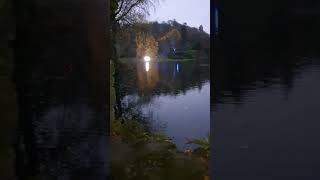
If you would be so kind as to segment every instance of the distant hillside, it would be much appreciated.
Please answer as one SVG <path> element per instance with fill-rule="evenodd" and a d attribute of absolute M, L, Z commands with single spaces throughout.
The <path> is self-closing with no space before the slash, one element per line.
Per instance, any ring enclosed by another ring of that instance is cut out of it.
<path fill-rule="evenodd" d="M 208 60 L 210 56 L 210 35 L 204 31 L 202 25 L 198 28 L 190 27 L 185 23 L 181 24 L 173 20 L 169 20 L 171 21 L 161 23 L 157 22 L 141 23 L 139 24 L 122 26 L 117 41 L 118 56 L 121 58 L 128 57 L 136 57 L 136 36 L 137 32 L 143 32 L 153 36 L 156 40 L 158 44 L 158 56 L 161 57 L 175 59 L 204 59 Z"/>

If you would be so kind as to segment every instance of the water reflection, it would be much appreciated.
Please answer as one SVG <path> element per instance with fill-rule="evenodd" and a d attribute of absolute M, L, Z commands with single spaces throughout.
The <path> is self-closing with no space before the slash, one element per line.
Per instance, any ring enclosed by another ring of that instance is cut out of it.
<path fill-rule="evenodd" d="M 174 137 L 174 142 L 182 149 L 187 138 L 198 137 L 205 136 L 209 129 L 209 117 L 210 107 L 209 103 L 210 91 L 210 86 L 209 77 L 210 71 L 209 67 L 202 67 L 194 62 L 161 62 L 153 63 L 146 62 L 133 64 L 129 63 L 123 65 L 121 76 L 122 103 L 121 105 L 125 116 L 129 118 L 133 116 L 136 118 L 138 113 L 142 122 L 148 124 L 147 126 L 154 130 L 161 129 L 169 136 Z M 186 128 L 179 130 L 183 123 Z"/>
<path fill-rule="evenodd" d="M 72 87 L 58 81 L 52 80 L 48 81 L 44 80 L 37 83 L 30 83 L 29 86 L 33 91 L 20 92 L 19 97 L 20 103 L 28 103 L 28 107 L 22 106 L 19 127 L 20 131 L 15 149 L 16 153 L 16 170 L 20 180 L 32 177 L 36 177 L 40 179 L 93 179 L 91 178 L 103 180 L 108 176 L 108 169 L 107 156 L 108 145 L 106 115 L 104 111 L 97 109 L 96 103 L 92 98 L 75 96 L 72 98 L 67 99 L 68 96 L 67 91 L 61 93 L 52 92 L 55 88 L 63 86 L 67 89 Z M 38 92 L 33 89 L 38 89 Z"/>
<path fill-rule="evenodd" d="M 180 93 L 185 93 L 186 91 L 195 87 L 201 87 L 205 82 L 209 81 L 210 72 L 208 67 L 202 67 L 198 65 L 194 62 L 177 63 L 173 62 L 162 62 L 158 63 L 149 63 L 149 70 L 146 74 L 146 64 L 144 63 L 129 64 L 125 65 L 122 69 L 122 86 L 122 91 L 129 95 L 138 93 L 139 96 L 150 96 L 164 94 L 176 95 Z"/>
<path fill-rule="evenodd" d="M 150 62 L 145 62 L 145 68 L 146 72 L 148 72 L 150 67 Z"/>
<path fill-rule="evenodd" d="M 320 147 L 318 142 L 319 132 L 319 108 L 320 104 L 317 98 L 320 90 L 319 82 L 320 74 L 319 34 L 320 24 L 311 17 L 294 17 L 286 16 L 286 20 L 275 20 L 276 25 L 268 25 L 266 33 L 261 35 L 258 41 L 255 35 L 259 33 L 254 31 L 235 31 L 230 29 L 229 34 L 217 41 L 216 46 L 215 60 L 213 82 L 212 105 L 213 131 L 220 136 L 212 141 L 218 141 L 213 146 L 216 155 L 213 167 L 217 169 L 214 178 L 219 179 L 231 180 L 239 178 L 249 180 L 264 179 L 287 180 L 296 178 L 305 179 L 319 179 L 320 175 L 315 169 L 319 168 L 320 158 L 318 151 Z M 244 42 L 241 37 L 254 37 L 255 48 L 242 48 Z M 230 39 L 239 43 L 239 47 L 232 42 L 228 45 Z M 246 32 L 247 36 L 236 34 Z M 255 25 L 252 23 L 248 30 Z"/>

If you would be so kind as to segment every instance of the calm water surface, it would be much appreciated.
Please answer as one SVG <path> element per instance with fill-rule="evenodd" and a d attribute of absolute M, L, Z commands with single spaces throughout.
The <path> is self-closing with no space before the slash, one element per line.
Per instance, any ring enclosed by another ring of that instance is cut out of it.
<path fill-rule="evenodd" d="M 320 86 L 319 82 L 320 76 L 320 60 L 319 56 L 302 57 L 298 56 L 280 60 L 272 66 L 251 63 L 251 66 L 233 67 L 238 72 L 230 72 L 228 77 L 224 76 L 217 86 L 214 99 L 212 116 L 214 120 L 212 124 L 215 135 L 213 146 L 215 157 L 214 165 L 216 179 L 230 180 L 239 177 L 242 179 L 256 180 L 279 179 L 283 180 L 292 179 L 316 179 L 320 177 L 319 169 L 320 167 L 320 141 L 319 143 L 320 131 L 319 111 L 320 103 L 319 98 Z M 265 64 L 272 64 L 268 60 Z M 230 64 L 229 69 L 234 65 Z M 255 68 L 255 71 L 250 71 Z"/>
<path fill-rule="evenodd" d="M 189 147 L 185 144 L 189 138 L 199 138 L 206 137 L 210 130 L 210 90 L 209 67 L 200 65 L 195 62 L 173 62 L 145 63 L 132 63 L 125 68 L 126 74 L 123 78 L 122 89 L 124 90 L 123 107 L 133 110 L 127 107 L 135 107 L 148 119 L 147 122 L 153 131 L 162 131 L 169 137 L 173 139 L 173 141 L 179 148 L 183 149 Z"/>
<path fill-rule="evenodd" d="M 229 27 L 228 33 L 221 34 L 216 44 L 214 76 L 213 92 L 211 96 L 212 114 L 212 129 L 214 133 L 212 145 L 214 180 L 232 180 L 236 179 L 255 180 L 281 180 L 320 179 L 320 144 L 319 140 L 320 134 L 320 95 L 320 50 L 319 46 L 320 38 L 319 34 L 320 26 L 319 16 L 290 14 L 288 10 L 287 13 L 275 15 L 266 22 L 258 20 L 266 26 L 258 26 L 254 18 L 244 15 L 250 23 L 242 27 L 248 31 L 235 30 Z M 241 23 L 225 18 L 225 24 Z M 256 19 L 261 17 L 257 14 Z M 260 28 L 265 31 L 256 30 Z"/>

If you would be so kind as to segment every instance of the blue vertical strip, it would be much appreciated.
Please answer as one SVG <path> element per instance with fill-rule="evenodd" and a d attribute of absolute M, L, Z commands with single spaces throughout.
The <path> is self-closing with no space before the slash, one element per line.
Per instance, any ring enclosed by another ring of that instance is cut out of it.
<path fill-rule="evenodd" d="M 214 18 L 210 18 L 212 19 L 212 26 L 214 27 L 211 27 L 213 35 L 215 35 L 216 31 L 216 16 L 215 18 L 216 14 L 215 10 L 216 12 L 216 10 L 214 2 L 212 5 L 211 3 L 211 9 L 213 9 L 213 12 L 210 12 L 210 15 Z"/>
<path fill-rule="evenodd" d="M 215 34 L 218 34 L 219 30 L 219 12 L 217 8 L 215 8 L 215 14 L 214 12 L 215 16 L 214 14 L 215 21 L 214 19 L 215 25 Z"/>
<path fill-rule="evenodd" d="M 213 25 L 212 23 L 213 29 L 213 34 L 214 36 L 218 34 L 219 30 L 219 9 L 216 3 L 213 3 L 212 6 L 213 11 L 212 13 Z"/>

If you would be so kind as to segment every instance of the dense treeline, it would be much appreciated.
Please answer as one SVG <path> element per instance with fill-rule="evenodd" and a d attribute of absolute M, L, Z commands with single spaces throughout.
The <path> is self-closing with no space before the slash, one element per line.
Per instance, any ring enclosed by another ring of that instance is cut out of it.
<path fill-rule="evenodd" d="M 210 35 L 204 31 L 202 25 L 198 28 L 190 27 L 185 23 L 181 24 L 174 20 L 170 20 L 167 22 L 161 22 L 137 23 L 133 25 L 123 25 L 117 38 L 117 45 L 118 55 L 120 58 L 127 57 L 137 57 L 136 47 L 137 48 L 136 36 L 139 32 L 143 32 L 148 34 L 155 38 L 158 44 L 158 56 L 162 57 L 171 58 L 179 57 L 184 58 L 201 58 L 208 59 L 210 55 Z M 174 54 L 173 52 L 177 52 Z"/>

